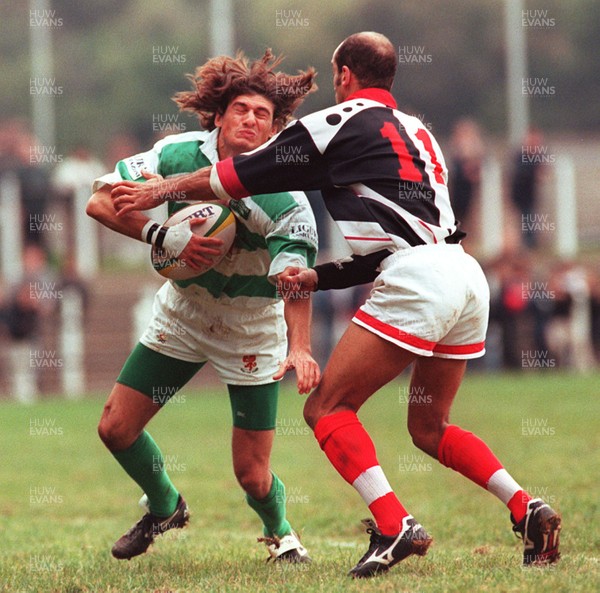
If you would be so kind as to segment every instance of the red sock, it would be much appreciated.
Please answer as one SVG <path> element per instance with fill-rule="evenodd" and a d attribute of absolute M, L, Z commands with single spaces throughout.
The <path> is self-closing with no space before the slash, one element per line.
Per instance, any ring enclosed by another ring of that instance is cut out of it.
<path fill-rule="evenodd" d="M 517 522 L 526 514 L 528 501 L 532 499 L 514 480 L 508 473 L 486 444 L 475 435 L 454 425 L 449 425 L 444 433 L 438 449 L 438 458 L 441 463 L 460 473 L 496 496 L 506 504 Z"/>
<path fill-rule="evenodd" d="M 488 481 L 496 471 L 504 468 L 486 444 L 474 434 L 454 425 L 449 425 L 445 431 L 438 447 L 438 459 L 444 465 L 460 473 L 482 487 L 487 488 Z"/>
<path fill-rule="evenodd" d="M 320 418 L 315 428 L 315 435 L 321 447 L 334 467 L 343 478 L 357 490 L 369 507 L 382 534 L 387 535 L 396 535 L 402 530 L 402 519 L 409 514 L 394 494 L 378 462 L 373 442 L 353 411 L 344 411 Z"/>

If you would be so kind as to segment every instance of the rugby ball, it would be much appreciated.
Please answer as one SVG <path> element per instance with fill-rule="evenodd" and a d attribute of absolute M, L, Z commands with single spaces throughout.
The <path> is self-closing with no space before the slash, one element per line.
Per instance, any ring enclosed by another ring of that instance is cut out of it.
<path fill-rule="evenodd" d="M 234 242 L 236 230 L 235 218 L 231 210 L 222 204 L 209 202 L 203 202 L 184 207 L 173 214 L 164 224 L 168 227 L 189 219 L 206 218 L 205 223 L 192 226 L 192 231 L 197 235 L 207 237 L 217 237 L 224 242 L 221 248 L 221 254 L 213 258 L 212 263 L 204 266 L 199 269 L 193 269 L 183 261 L 171 256 L 166 252 L 153 246 L 151 253 L 151 259 L 154 269 L 163 277 L 174 280 L 188 280 L 201 275 L 219 263 L 227 253 Z"/>

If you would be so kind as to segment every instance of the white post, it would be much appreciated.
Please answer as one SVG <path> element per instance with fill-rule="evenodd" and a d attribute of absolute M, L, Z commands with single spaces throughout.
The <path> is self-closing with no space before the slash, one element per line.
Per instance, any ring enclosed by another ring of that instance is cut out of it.
<path fill-rule="evenodd" d="M 576 256 L 578 250 L 577 208 L 576 199 L 576 179 L 573 159 L 569 156 L 559 156 L 556 161 L 555 171 L 556 191 L 556 250 L 558 257 L 569 258 Z"/>
<path fill-rule="evenodd" d="M 586 270 L 578 265 L 566 273 L 565 282 L 568 292 L 572 298 L 572 306 L 568 331 L 570 344 L 569 363 L 572 368 L 580 372 L 590 371 L 594 365 L 593 347 L 591 336 L 591 325 L 592 327 L 590 300 L 590 288 L 588 283 Z"/>
<path fill-rule="evenodd" d="M 76 289 L 66 288 L 63 292 L 62 296 L 61 313 L 60 348 L 63 363 L 62 370 L 62 389 L 68 399 L 77 399 L 81 397 L 85 389 L 84 370 L 84 359 L 83 304 L 82 297 Z"/>
<path fill-rule="evenodd" d="M 211 0 L 209 17 L 211 34 L 210 45 L 212 56 L 223 55 L 232 55 L 234 51 L 234 17 L 232 0 Z"/>
<path fill-rule="evenodd" d="M 35 342 L 29 338 L 22 341 L 13 341 L 9 347 L 12 379 L 11 383 L 12 395 L 20 403 L 30 404 L 36 401 L 38 392 L 36 369 L 31 366 L 31 352 Z"/>
<path fill-rule="evenodd" d="M 503 245 L 503 226 L 504 226 L 501 171 L 498 161 L 494 158 L 488 158 L 484 164 L 482 174 L 481 201 L 481 248 L 484 257 L 490 258 L 496 256 L 502 251 Z"/>
<path fill-rule="evenodd" d="M 506 56 L 507 65 L 506 72 L 506 91 L 508 110 L 508 141 L 511 149 L 518 145 L 529 126 L 529 109 L 528 98 L 523 92 L 522 88 L 527 76 L 527 63 L 526 30 L 523 24 L 524 0 L 504 0 L 505 8 L 504 20 Z"/>
<path fill-rule="evenodd" d="M 23 230 L 20 189 L 18 179 L 14 173 L 10 172 L 3 175 L 0 179 L 0 211 L 2 215 L 0 219 L 0 258 L 2 275 L 8 285 L 19 282 L 22 277 L 23 271 L 22 255 L 23 239 L 22 235 Z"/>
<path fill-rule="evenodd" d="M 52 39 L 52 27 L 35 23 L 41 19 L 43 21 L 44 15 L 55 14 L 50 8 L 50 0 L 29 0 L 29 16 L 30 24 L 29 28 L 30 60 L 30 89 L 33 130 L 38 142 L 46 146 L 55 146 L 55 97 L 43 87 L 46 85 L 57 85 L 53 75 L 54 69 Z"/>
<path fill-rule="evenodd" d="M 84 279 L 88 279 L 92 277 L 98 272 L 99 262 L 98 227 L 97 222 L 86 214 L 86 205 L 90 196 L 90 188 L 88 183 L 84 185 L 80 185 L 76 187 L 73 194 L 74 224 L 74 233 L 77 271 Z"/>

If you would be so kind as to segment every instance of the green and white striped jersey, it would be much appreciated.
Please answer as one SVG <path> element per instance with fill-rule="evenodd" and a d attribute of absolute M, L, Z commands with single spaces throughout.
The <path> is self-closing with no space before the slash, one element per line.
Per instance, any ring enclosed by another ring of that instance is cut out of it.
<path fill-rule="evenodd" d="M 314 265 L 318 246 L 316 224 L 310 204 L 303 192 L 283 192 L 278 194 L 259 195 L 231 201 L 229 205 L 236 217 L 236 238 L 230 252 L 219 264 L 198 278 L 184 281 L 171 281 L 185 290 L 186 294 L 205 298 L 209 295 L 224 302 L 230 301 L 237 306 L 258 307 L 278 301 L 274 277 L 288 266 L 310 267 Z M 143 182 L 142 169 L 168 177 L 195 171 L 218 161 L 217 144 L 218 129 L 211 132 L 195 131 L 168 136 L 157 142 L 152 150 L 118 161 L 115 171 L 94 180 L 93 191 L 123 179 Z M 168 202 L 169 216 L 178 210 L 193 202 Z"/>

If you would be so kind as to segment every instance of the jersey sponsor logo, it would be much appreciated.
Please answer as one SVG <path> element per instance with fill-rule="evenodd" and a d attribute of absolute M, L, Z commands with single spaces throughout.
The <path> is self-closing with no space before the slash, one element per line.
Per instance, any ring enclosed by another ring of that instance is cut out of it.
<path fill-rule="evenodd" d="M 243 366 L 239 369 L 243 372 L 247 374 L 252 374 L 258 372 L 258 365 L 256 361 L 257 355 L 243 355 L 242 360 Z"/>
<path fill-rule="evenodd" d="M 244 200 L 231 200 L 229 204 L 229 208 L 237 215 L 246 220 L 248 220 L 250 214 L 250 210 Z"/>
<path fill-rule="evenodd" d="M 142 177 L 142 172 L 145 168 L 145 161 L 143 156 L 139 155 L 125 159 L 124 158 L 123 164 L 124 162 L 127 172 L 132 180 L 138 179 Z"/>
<path fill-rule="evenodd" d="M 315 228 L 310 224 L 306 223 L 295 223 L 290 225 L 290 229 L 289 234 L 290 238 L 299 239 L 306 241 L 314 245 L 318 244 L 317 243 L 317 232 Z"/>

